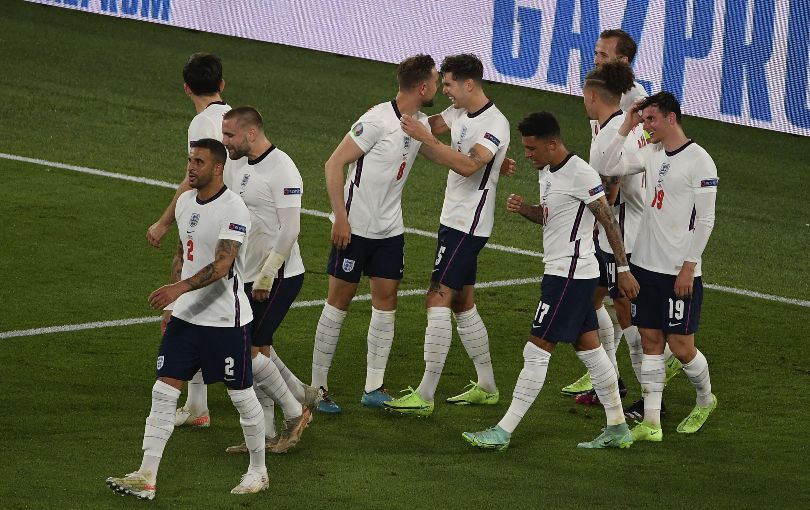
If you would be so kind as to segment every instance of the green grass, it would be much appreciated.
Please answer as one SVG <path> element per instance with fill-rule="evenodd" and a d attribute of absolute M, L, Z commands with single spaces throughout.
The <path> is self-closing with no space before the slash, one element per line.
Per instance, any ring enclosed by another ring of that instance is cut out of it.
<path fill-rule="evenodd" d="M 682 375 L 668 387 L 664 444 L 635 446 L 627 451 L 589 452 L 575 450 L 575 443 L 595 437 L 604 421 L 602 409 L 579 408 L 557 391 L 583 372 L 571 349 L 562 345 L 554 355 L 545 388 L 503 454 L 479 453 L 461 440 L 460 432 L 492 426 L 505 411 L 522 362 L 521 352 L 538 296 L 537 285 L 479 290 L 477 304 L 488 327 L 502 404 L 485 408 L 456 408 L 440 404 L 430 419 L 408 419 L 367 410 L 358 405 L 365 371 L 365 338 L 371 304 L 355 303 L 346 321 L 329 383 L 345 413 L 338 417 L 317 415 L 300 445 L 288 455 L 267 457 L 272 488 L 262 496 L 238 498 L 227 494 L 245 468 L 246 458 L 225 456 L 224 447 L 241 440 L 238 419 L 221 385 L 210 388 L 213 427 L 204 431 L 176 430 L 166 450 L 155 508 L 327 507 L 450 508 L 528 507 L 573 508 L 627 505 L 730 508 L 801 508 L 810 498 L 807 445 L 802 433 L 810 413 L 807 329 L 809 309 L 707 290 L 698 344 L 709 360 L 720 408 L 699 435 L 681 438 L 673 429 L 693 404 L 694 391 Z M 353 121 L 368 107 L 395 95 L 392 65 L 9 1 L 0 20 L 0 41 L 7 56 L 0 81 L 5 97 L 0 106 L 0 152 L 179 182 L 183 172 L 185 132 L 194 109 L 182 92 L 179 70 L 190 52 L 208 49 L 224 58 L 229 104 L 253 104 L 266 115 L 271 139 L 293 157 L 305 178 L 304 207 L 328 211 L 322 164 Z M 0 466 L 0 508 L 133 508 L 142 504 L 113 496 L 102 480 L 137 468 L 159 334 L 156 323 L 1 340 L 0 429 L 4 435 Z M 1 159 L 0 242 L 0 331 L 153 315 L 145 296 L 167 279 L 171 249 L 154 250 L 145 243 L 145 229 L 166 206 L 171 190 Z M 810 270 L 807 263 L 810 216 L 806 207 L 808 139 L 690 118 L 685 129 L 715 157 L 721 178 L 717 225 L 705 257 L 704 274 L 707 282 L 802 299 L 810 299 Z M 570 149 L 586 155 L 590 136 L 579 98 L 489 83 L 487 90 L 514 125 L 527 112 L 544 108 L 558 114 Z M 418 383 L 423 367 L 422 344 L 425 322 L 422 297 L 405 297 L 399 302 L 396 336 L 386 380 L 392 392 Z M 404 206 L 407 226 L 435 231 L 447 172 L 420 160 L 406 189 Z M 320 307 L 292 309 L 278 335 L 278 352 L 302 379 L 308 380 L 313 337 Z M 329 222 L 304 215 L 300 242 L 308 274 L 299 300 L 321 299 L 325 294 Z M 479 282 L 540 276 L 540 259 L 485 250 L 479 263 Z M 424 288 L 431 269 L 434 239 L 408 234 L 403 289 Z M 492 242 L 542 251 L 540 230 L 498 208 Z M 454 342 L 436 398 L 442 399 L 460 390 L 475 373 L 458 342 Z M 537 197 L 536 176 L 513 141 L 510 155 L 519 161 L 518 175 L 500 182 L 498 201 L 511 192 Z M 621 367 L 626 377 L 632 373 L 622 346 Z M 435 113 L 448 104 L 439 97 Z M 163 243 L 172 247 L 176 233 Z"/>

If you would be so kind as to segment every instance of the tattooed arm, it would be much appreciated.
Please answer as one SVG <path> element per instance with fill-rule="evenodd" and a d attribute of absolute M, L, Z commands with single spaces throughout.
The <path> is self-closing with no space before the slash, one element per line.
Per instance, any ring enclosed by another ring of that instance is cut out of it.
<path fill-rule="evenodd" d="M 150 305 L 156 309 L 162 308 L 173 302 L 181 295 L 187 292 L 205 287 L 227 275 L 233 265 L 241 243 L 230 239 L 219 239 L 215 251 L 215 260 L 187 279 L 163 286 L 153 292 L 149 298 Z"/>
<path fill-rule="evenodd" d="M 170 278 L 170 283 L 174 283 L 179 282 L 181 278 L 184 256 L 184 251 L 182 242 L 178 241 L 177 248 L 175 252 L 171 267 Z"/>
<path fill-rule="evenodd" d="M 608 177 L 600 176 L 602 180 L 604 187 L 605 191 L 605 195 L 609 205 L 615 205 L 619 192 L 621 181 L 621 177 L 615 176 Z"/>
<path fill-rule="evenodd" d="M 422 154 L 435 163 L 448 168 L 465 177 L 473 174 L 490 162 L 495 156 L 487 148 L 479 144 L 474 145 L 468 154 L 464 154 L 443 143 L 420 122 L 412 117 L 403 115 L 401 119 L 401 126 L 404 132 L 422 143 L 420 150 Z"/>
<path fill-rule="evenodd" d="M 638 293 L 639 285 L 628 269 L 628 262 L 622 240 L 621 232 L 609 205 L 604 197 L 601 197 L 587 205 L 589 209 L 604 229 L 615 258 L 617 269 L 617 281 L 621 294 L 630 299 L 635 298 Z"/>

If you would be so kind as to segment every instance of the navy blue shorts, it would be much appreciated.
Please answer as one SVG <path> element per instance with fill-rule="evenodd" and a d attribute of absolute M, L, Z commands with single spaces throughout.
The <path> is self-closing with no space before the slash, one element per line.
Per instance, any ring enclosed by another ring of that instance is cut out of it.
<path fill-rule="evenodd" d="M 167 377 L 187 381 L 191 379 L 198 370 L 202 369 L 205 385 L 223 381 L 228 388 L 237 390 L 251 387 L 253 383 L 252 366 L 250 347 L 250 324 L 239 327 L 216 327 L 195 325 L 173 316 L 168 324 L 160 345 L 157 361 L 157 377 Z"/>
<path fill-rule="evenodd" d="M 685 335 L 697 332 L 703 296 L 702 278 L 694 277 L 692 298 L 682 299 L 675 296 L 674 287 L 676 276 L 649 271 L 631 264 L 631 271 L 640 286 L 640 292 L 631 305 L 632 324 L 640 328 L 656 329 L 669 333 Z"/>
<path fill-rule="evenodd" d="M 352 234 L 350 244 L 343 250 L 338 250 L 333 244 L 330 253 L 326 271 L 330 275 L 348 282 L 358 283 L 362 275 L 395 280 L 402 280 L 404 272 L 404 234 L 382 239 L 370 239 Z"/>
<path fill-rule="evenodd" d="M 593 302 L 593 296 L 597 286 L 598 279 L 573 279 L 551 275 L 544 275 L 541 284 L 541 296 L 532 325 L 531 334 L 536 337 L 554 343 L 560 342 L 574 344 L 583 333 L 598 330 L 598 323 Z"/>
<path fill-rule="evenodd" d="M 270 291 L 270 297 L 262 303 L 252 298 L 252 283 L 245 284 L 245 291 L 248 296 L 254 318 L 251 324 L 251 331 L 252 345 L 257 347 L 273 345 L 273 335 L 280 325 L 303 286 L 304 274 L 283 278 L 276 278 Z"/>
<path fill-rule="evenodd" d="M 489 238 L 474 236 L 445 226 L 440 224 L 433 272 L 431 276 L 431 281 L 439 283 L 457 291 L 462 291 L 465 285 L 474 285 L 476 281 L 477 265 L 477 257 Z"/>
<path fill-rule="evenodd" d="M 599 287 L 603 287 L 608 289 L 610 297 L 614 299 L 619 298 L 619 289 L 617 283 L 617 267 L 614 255 L 597 248 L 596 253 L 600 271 L 599 280 Z M 631 254 L 627 254 L 628 263 L 631 259 Z"/>

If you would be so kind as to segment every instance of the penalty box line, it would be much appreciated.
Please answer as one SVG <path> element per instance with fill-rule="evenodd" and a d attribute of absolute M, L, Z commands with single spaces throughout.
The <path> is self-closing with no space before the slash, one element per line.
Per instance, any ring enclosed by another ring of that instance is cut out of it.
<path fill-rule="evenodd" d="M 74 165 L 21 156 L 0 152 L 0 159 L 15 161 L 60 169 L 154 186 L 176 190 L 177 185 L 170 182 L 134 176 Z M 810 301 L 769 294 L 726 286 L 707 283 L 704 282 L 704 287 L 713 290 L 758 299 L 810 308 Z M 487 243 L 484 248 L 489 249 L 539 258 L 544 257 L 542 252 L 527 250 L 495 243 Z M 432 238 L 437 237 L 434 232 L 411 228 L 405 228 L 406 233 Z M 308 215 L 325 218 L 329 217 L 328 213 L 321 211 L 302 208 L 301 212 Z"/>

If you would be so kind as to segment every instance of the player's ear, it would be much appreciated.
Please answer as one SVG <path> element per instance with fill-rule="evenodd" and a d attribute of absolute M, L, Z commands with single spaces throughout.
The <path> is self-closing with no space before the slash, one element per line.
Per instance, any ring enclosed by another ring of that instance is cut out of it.
<path fill-rule="evenodd" d="M 220 82 L 218 89 L 221 94 L 224 90 L 225 86 L 225 81 L 223 78 Z"/>
<path fill-rule="evenodd" d="M 185 83 L 184 82 L 183 88 L 184 92 L 189 96 L 192 96 L 193 94 L 193 93 L 189 86 Z"/>

